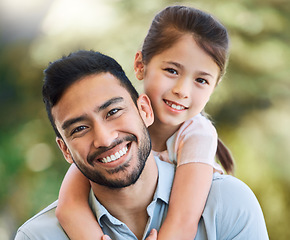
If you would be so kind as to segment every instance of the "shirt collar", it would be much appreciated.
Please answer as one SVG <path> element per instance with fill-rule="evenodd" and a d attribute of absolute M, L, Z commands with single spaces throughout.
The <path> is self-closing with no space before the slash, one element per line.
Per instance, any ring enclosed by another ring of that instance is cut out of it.
<path fill-rule="evenodd" d="M 174 165 L 160 160 L 159 158 L 155 156 L 155 160 L 158 168 L 158 182 L 156 190 L 153 198 L 153 202 L 158 200 L 159 199 L 163 201 L 167 204 L 169 203 L 169 200 L 173 181 L 175 169 Z M 91 189 L 89 199 L 89 203 L 101 227 L 102 227 L 102 224 L 100 220 L 103 216 L 106 216 L 113 224 L 118 225 L 122 225 L 123 223 L 111 215 L 104 206 L 100 204 L 98 200 L 96 198 L 93 191 Z"/>
<path fill-rule="evenodd" d="M 100 226 L 103 227 L 101 220 L 101 218 L 106 216 L 112 224 L 117 225 L 122 225 L 123 223 L 116 218 L 111 215 L 107 210 L 97 199 L 94 194 L 93 190 L 91 189 L 89 197 L 89 205 L 90 205 L 93 212 L 97 219 Z"/>
<path fill-rule="evenodd" d="M 160 160 L 159 158 L 155 156 L 156 163 L 158 168 L 158 182 L 156 190 L 154 196 L 154 200 L 159 199 L 160 199 L 166 203 L 168 204 L 169 202 L 170 195 L 173 181 L 175 168 L 174 165 Z"/>

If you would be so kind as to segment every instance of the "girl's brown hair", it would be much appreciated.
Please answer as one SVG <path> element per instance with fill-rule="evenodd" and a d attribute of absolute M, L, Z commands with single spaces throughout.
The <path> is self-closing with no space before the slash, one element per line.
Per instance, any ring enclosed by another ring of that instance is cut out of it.
<path fill-rule="evenodd" d="M 228 58 L 229 40 L 227 29 L 217 20 L 209 14 L 195 8 L 183 6 L 169 6 L 157 14 L 153 20 L 142 47 L 142 57 L 144 64 L 148 64 L 154 56 L 161 53 L 173 45 L 185 34 L 191 34 L 196 42 L 214 61 L 218 65 L 220 72 L 217 80 L 217 84 L 225 72 Z M 233 174 L 234 168 L 234 163 L 230 153 L 226 146 L 219 139 L 218 142 L 217 154 L 216 155 L 226 172 Z"/>

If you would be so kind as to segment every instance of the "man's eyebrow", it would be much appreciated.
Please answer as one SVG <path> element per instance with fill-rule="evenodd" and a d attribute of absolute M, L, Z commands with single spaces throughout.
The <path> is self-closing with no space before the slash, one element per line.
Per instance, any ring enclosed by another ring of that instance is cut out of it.
<path fill-rule="evenodd" d="M 66 121 L 62 124 L 62 129 L 64 130 L 71 126 L 72 125 L 78 122 L 80 122 L 84 120 L 85 118 L 85 116 L 81 116 L 79 117 L 73 118 Z"/>
<path fill-rule="evenodd" d="M 112 98 L 107 101 L 101 105 L 97 107 L 96 111 L 98 111 L 98 112 L 103 110 L 110 106 L 111 105 L 116 103 L 123 102 L 124 100 L 124 98 L 122 97 L 114 97 L 116 98 Z"/>
<path fill-rule="evenodd" d="M 117 97 L 110 99 L 101 105 L 96 108 L 96 112 L 99 112 L 105 109 L 111 105 L 115 103 L 121 102 L 124 101 L 123 97 Z M 64 130 L 68 128 L 72 125 L 78 122 L 84 121 L 86 118 L 86 116 L 84 115 L 78 117 L 70 119 L 66 121 L 62 124 L 62 129 Z"/>

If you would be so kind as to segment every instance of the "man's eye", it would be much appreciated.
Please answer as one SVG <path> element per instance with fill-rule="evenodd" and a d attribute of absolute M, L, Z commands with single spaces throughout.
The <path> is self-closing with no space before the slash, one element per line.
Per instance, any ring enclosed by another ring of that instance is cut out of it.
<path fill-rule="evenodd" d="M 86 129 L 86 127 L 84 126 L 81 126 L 74 128 L 71 133 L 72 136 L 74 134 L 80 132 Z"/>
<path fill-rule="evenodd" d="M 120 109 L 115 108 L 113 109 L 108 112 L 106 117 L 109 117 L 117 113 L 117 111 L 118 113 Z"/>
<path fill-rule="evenodd" d="M 175 69 L 171 68 L 165 68 L 164 70 L 170 73 L 171 74 L 177 75 L 178 73 Z"/>
<path fill-rule="evenodd" d="M 208 81 L 202 78 L 197 78 L 195 81 L 201 84 L 208 84 Z"/>

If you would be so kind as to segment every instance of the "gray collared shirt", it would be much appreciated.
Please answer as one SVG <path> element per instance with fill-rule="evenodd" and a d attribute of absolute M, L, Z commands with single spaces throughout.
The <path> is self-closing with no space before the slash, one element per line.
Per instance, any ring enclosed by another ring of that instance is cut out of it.
<path fill-rule="evenodd" d="M 215 173 L 212 184 L 204 211 L 198 225 L 198 231 L 195 240 L 216 240 L 233 239 L 237 240 L 241 239 L 254 240 L 265 240 L 269 239 L 262 211 L 258 202 L 252 191 L 241 181 L 231 176 Z M 159 173 L 157 188 L 153 200 L 147 208 L 149 219 L 144 234 L 143 238 L 144 240 L 152 228 L 159 229 L 167 213 L 169 198 L 175 170 L 173 165 L 156 159 Z M 57 220 L 55 216 L 56 201 L 29 220 L 19 228 L 15 239 L 46 240 L 50 239 L 57 240 L 68 239 Z M 127 226 L 111 215 L 97 200 L 91 191 L 90 198 L 90 204 L 104 232 L 110 236 L 113 240 L 122 240 L 137 239 Z"/>

